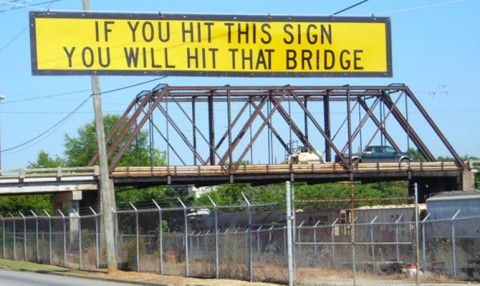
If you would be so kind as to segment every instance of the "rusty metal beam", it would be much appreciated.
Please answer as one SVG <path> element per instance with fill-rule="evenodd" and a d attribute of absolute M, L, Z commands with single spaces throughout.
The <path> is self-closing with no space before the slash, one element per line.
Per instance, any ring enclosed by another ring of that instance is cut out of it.
<path fill-rule="evenodd" d="M 291 92 L 291 93 L 299 105 L 307 115 L 317 129 L 322 135 L 325 139 L 329 147 L 333 149 L 336 154 L 338 154 L 342 161 L 345 165 L 348 165 L 344 158 L 343 157 L 340 151 L 335 145 L 328 137 L 324 130 L 323 129 L 314 117 L 305 107 L 301 102 L 299 98 L 296 96 L 295 92 Z"/>
<path fill-rule="evenodd" d="M 224 156 L 222 156 L 220 161 L 219 163 L 220 165 L 224 165 L 228 156 L 231 148 L 233 153 L 233 151 L 243 137 L 244 135 L 251 126 L 255 119 L 257 117 L 261 110 L 267 102 L 266 98 L 268 97 L 264 96 L 260 103 L 260 104 L 254 111 L 235 138 L 232 142 L 228 148 L 228 149 Z"/>
<path fill-rule="evenodd" d="M 426 160 L 432 162 L 436 161 L 436 159 L 427 147 L 420 137 L 409 123 L 402 114 L 400 110 L 397 108 L 396 103 L 394 103 L 390 95 L 385 92 L 381 98 L 382 102 L 388 107 L 397 121 L 407 134 L 412 140 Z"/>
<path fill-rule="evenodd" d="M 241 162 L 247 153 L 250 148 L 254 143 L 268 122 L 270 122 L 273 115 L 277 109 L 281 108 L 281 103 L 282 101 L 285 97 L 285 93 L 281 95 L 280 101 L 273 98 L 275 97 L 270 96 L 270 100 L 271 100 L 274 99 L 274 105 L 273 109 L 271 111 L 268 116 L 264 120 L 258 130 L 253 137 L 253 138 L 249 143 L 240 156 L 238 160 L 235 164 L 235 165 L 231 171 L 236 171 L 241 163 Z"/>
<path fill-rule="evenodd" d="M 417 108 L 421 113 L 435 132 L 442 142 L 447 148 L 448 150 L 455 159 L 456 163 L 460 166 L 465 169 L 467 169 L 467 166 L 466 166 L 464 161 L 458 154 L 450 143 L 426 111 L 415 96 L 414 95 L 412 91 L 406 86 L 405 87 L 405 91 L 407 95 L 413 102 Z"/>
<path fill-rule="evenodd" d="M 158 104 L 161 100 L 165 94 L 165 92 L 161 92 L 158 94 L 157 92 L 154 104 L 150 106 L 147 113 L 143 118 L 122 147 L 119 152 L 110 163 L 109 168 L 110 174 L 114 170 L 121 158 L 130 146 L 136 136 L 137 136 L 141 129 L 149 118 L 153 110 Z M 119 136 L 118 141 L 122 139 L 133 124 L 132 120 L 136 120 L 138 116 L 142 111 L 139 109 L 136 110 L 134 115 L 127 124 L 122 131 L 121 134 L 125 134 L 123 136 Z M 149 93 L 142 102 L 142 108 L 144 108 L 150 100 L 152 96 L 152 93 Z M 113 152 L 113 143 L 112 145 L 107 153 L 110 157 Z"/>
<path fill-rule="evenodd" d="M 302 143 L 302 144 L 310 150 L 315 150 L 315 149 L 311 143 L 307 140 L 305 136 L 295 122 L 292 121 L 292 119 L 286 110 L 280 105 L 278 105 L 278 111 L 279 113 L 289 125 L 291 129 Z M 276 99 L 272 96 L 270 99 L 274 104 L 278 103 Z M 290 91 L 285 91 L 288 92 Z"/>

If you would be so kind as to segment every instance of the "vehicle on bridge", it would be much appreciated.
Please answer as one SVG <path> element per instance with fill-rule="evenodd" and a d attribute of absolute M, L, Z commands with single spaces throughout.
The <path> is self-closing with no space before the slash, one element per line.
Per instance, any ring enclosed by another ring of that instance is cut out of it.
<path fill-rule="evenodd" d="M 351 157 L 352 163 L 355 165 L 362 162 L 392 162 L 407 163 L 411 161 L 409 154 L 405 152 L 397 152 L 394 148 L 390 146 L 378 145 L 370 145 L 372 146 L 367 146 L 363 152 L 353 153 Z M 342 154 L 342 155 L 348 163 L 350 157 L 348 153 Z M 339 155 L 336 155 L 335 162 L 341 162 L 341 159 Z"/>
<path fill-rule="evenodd" d="M 320 164 L 324 163 L 323 154 L 323 153 L 316 150 L 310 150 L 306 147 L 300 146 L 293 154 L 289 154 L 287 158 L 287 163 L 290 164 Z"/>

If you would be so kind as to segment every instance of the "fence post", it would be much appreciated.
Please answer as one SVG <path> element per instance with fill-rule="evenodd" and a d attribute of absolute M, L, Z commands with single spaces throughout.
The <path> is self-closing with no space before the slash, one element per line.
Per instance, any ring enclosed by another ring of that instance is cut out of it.
<path fill-rule="evenodd" d="M 139 231 L 139 227 L 138 212 L 137 208 L 129 201 L 129 203 L 132 207 L 135 213 L 135 220 L 136 238 L 136 258 L 137 268 L 137 272 L 140 272 L 140 256 Z"/>
<path fill-rule="evenodd" d="M 242 191 L 242 195 L 247 204 L 248 220 L 248 256 L 249 276 L 249 281 L 253 283 L 253 267 L 252 248 L 252 238 L 251 236 L 252 222 L 251 205 L 249 201 L 243 192 Z"/>
<path fill-rule="evenodd" d="M 2 221 L 2 258 L 5 259 L 6 250 L 5 249 L 6 244 L 5 243 L 5 236 L 6 238 L 5 231 L 5 223 L 4 218 L 1 214 L 0 217 Z"/>
<path fill-rule="evenodd" d="M 82 250 L 82 245 L 81 228 L 81 220 L 78 212 L 74 209 L 72 209 L 72 210 L 77 217 L 78 219 L 78 235 L 79 259 L 79 269 L 82 270 L 83 268 Z"/>
<path fill-rule="evenodd" d="M 62 213 L 60 209 L 58 209 L 58 212 L 61 214 L 63 223 L 63 229 L 64 237 L 63 235 L 64 247 L 64 267 L 67 267 L 67 250 L 66 243 L 67 239 L 66 228 L 66 216 Z"/>
<path fill-rule="evenodd" d="M 416 264 L 416 284 L 417 286 L 420 284 L 419 277 L 420 269 L 419 265 L 420 263 L 419 258 L 420 254 L 419 249 L 419 233 L 418 229 L 419 225 L 419 218 L 418 197 L 418 184 L 414 182 L 414 189 L 415 209 L 415 244 Z"/>
<path fill-rule="evenodd" d="M 33 215 L 34 215 L 35 219 L 36 231 L 36 236 L 35 234 L 36 240 L 36 261 L 38 262 L 40 260 L 39 255 L 39 246 L 38 239 L 39 241 L 38 236 L 38 218 L 36 214 L 33 210 L 30 210 Z"/>
<path fill-rule="evenodd" d="M 208 229 L 205 234 L 204 238 L 205 250 L 205 258 L 207 259 L 209 256 L 209 245 L 208 245 L 209 243 L 210 229 Z"/>
<path fill-rule="evenodd" d="M 200 245 L 199 238 L 201 234 L 201 231 L 200 231 L 196 234 L 195 239 L 196 237 L 196 256 L 195 254 L 196 259 L 199 259 L 200 257 Z"/>
<path fill-rule="evenodd" d="M 47 211 L 45 209 L 44 212 L 47 216 L 49 221 L 49 263 L 51 266 L 52 262 L 52 232 L 51 227 L 52 229 L 51 217 Z"/>
<path fill-rule="evenodd" d="M 177 199 L 179 201 L 183 208 L 184 212 L 184 238 L 185 258 L 185 262 L 186 260 L 185 267 L 186 277 L 190 276 L 189 275 L 189 256 L 188 237 L 188 226 L 187 209 L 186 205 L 183 202 L 178 196 Z"/>
<path fill-rule="evenodd" d="M 259 260 L 261 255 L 261 247 L 260 236 L 260 232 L 262 228 L 262 225 L 256 230 L 257 234 L 256 238 L 257 240 L 257 260 Z"/>
<path fill-rule="evenodd" d="M 372 265 L 372 271 L 375 271 L 375 250 L 374 235 L 373 230 L 374 224 L 377 219 L 377 217 L 376 215 L 370 223 L 370 233 L 371 247 Z"/>
<path fill-rule="evenodd" d="M 457 271 L 456 252 L 456 246 L 455 227 L 455 220 L 458 215 L 461 212 L 458 209 L 451 219 L 452 231 L 451 229 L 452 235 L 452 251 L 453 269 L 453 276 L 456 277 L 457 277 Z"/>
<path fill-rule="evenodd" d="M 340 218 L 336 218 L 332 224 L 331 225 L 331 233 L 332 251 L 332 265 L 336 264 L 335 263 L 335 226 L 339 219 Z"/>
<path fill-rule="evenodd" d="M 317 265 L 318 263 L 318 258 L 317 251 L 318 253 L 317 246 L 317 229 L 318 225 L 321 221 L 322 220 L 318 220 L 313 227 L 313 231 L 314 249 L 314 265 Z"/>
<path fill-rule="evenodd" d="M 214 207 L 214 218 L 215 242 L 215 255 L 216 273 L 216 277 L 218 280 L 219 276 L 219 239 L 218 220 L 218 209 L 216 204 L 213 200 L 208 194 L 207 196 Z"/>
<path fill-rule="evenodd" d="M 399 230 L 398 226 L 399 222 L 403 219 L 404 214 L 402 213 L 399 217 L 395 222 L 395 228 L 396 246 L 396 256 L 397 262 L 400 262 L 400 253 L 399 236 Z"/>
<path fill-rule="evenodd" d="M 153 203 L 154 203 L 158 210 L 159 222 L 159 246 L 158 244 L 159 250 L 159 258 L 160 270 L 160 274 L 163 274 L 163 225 L 162 210 L 158 203 L 153 199 L 152 198 Z"/>
<path fill-rule="evenodd" d="M 14 216 L 10 213 L 8 214 L 12 217 L 13 225 L 13 236 L 12 234 L 13 242 L 13 257 L 14 261 L 17 260 L 16 257 L 16 237 L 15 239 L 16 231 L 16 221 Z"/>
<path fill-rule="evenodd" d="M 89 207 L 95 217 L 95 243 L 96 261 L 96 268 L 99 269 L 99 239 L 98 230 L 99 226 L 98 219 L 98 214 L 94 211 L 92 207 Z"/>
<path fill-rule="evenodd" d="M 350 229 L 351 243 L 352 273 L 353 286 L 357 286 L 357 277 L 356 279 L 357 274 L 356 263 L 355 234 L 355 224 L 356 220 L 355 213 L 355 186 L 353 182 L 351 182 L 351 220 Z"/>
<path fill-rule="evenodd" d="M 422 260 L 422 266 L 424 271 L 427 272 L 426 259 L 426 237 L 425 224 L 428 219 L 430 215 L 429 213 L 422 221 L 422 253 L 423 251 Z"/>
<path fill-rule="evenodd" d="M 272 231 L 275 226 L 273 224 L 269 229 L 269 245 L 272 245 L 273 237 Z M 269 259 L 271 259 L 273 255 L 273 247 L 269 247 Z"/>
<path fill-rule="evenodd" d="M 304 222 L 303 220 L 297 228 L 296 226 L 298 233 L 297 237 L 298 239 L 298 253 L 302 258 L 302 254 L 303 248 L 301 243 L 302 241 L 302 228 L 304 224 Z M 293 229 L 295 229 L 295 227 L 293 224 Z M 295 262 L 294 265 L 295 267 Z"/>
<path fill-rule="evenodd" d="M 195 250 L 193 244 L 193 240 L 195 235 L 195 231 L 191 231 L 193 232 L 190 234 L 188 238 L 189 246 L 189 250 L 193 251 L 192 252 L 192 255 L 194 259 L 196 259 Z"/>
<path fill-rule="evenodd" d="M 23 244 L 24 252 L 24 261 L 28 261 L 27 258 L 27 240 L 26 223 L 26 218 L 23 214 L 23 213 L 19 211 L 19 214 L 22 216 L 24 224 L 23 230 L 24 228 L 24 246 Z"/>
<path fill-rule="evenodd" d="M 293 258 L 292 225 L 292 211 L 291 192 L 291 188 L 290 181 L 286 181 L 286 207 L 287 235 L 287 247 L 288 269 L 288 274 L 289 286 L 293 286 L 294 284 L 294 279 Z"/>

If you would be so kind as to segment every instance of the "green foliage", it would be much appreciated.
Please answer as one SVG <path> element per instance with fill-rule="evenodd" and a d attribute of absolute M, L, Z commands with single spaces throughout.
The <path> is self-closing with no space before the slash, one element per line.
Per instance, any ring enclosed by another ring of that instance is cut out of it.
<path fill-rule="evenodd" d="M 144 203 L 152 203 L 153 199 L 163 207 L 170 207 L 179 206 L 178 196 L 185 204 L 190 205 L 192 204 L 193 198 L 188 194 L 187 190 L 177 189 L 171 189 L 165 186 L 160 186 L 158 187 L 153 187 L 141 189 L 138 189 L 130 187 L 119 189 L 116 194 L 116 199 L 117 207 L 123 209 L 127 208 L 131 208 L 129 202 L 135 205 L 140 205 Z"/>
<path fill-rule="evenodd" d="M 217 205 L 246 204 L 241 194 L 243 192 L 251 202 L 256 203 L 281 202 L 285 200 L 285 184 L 277 184 L 253 187 L 247 184 L 228 184 L 218 187 L 215 191 L 208 194 L 214 201 Z M 348 199 L 351 195 L 351 184 L 336 183 L 318 184 L 310 185 L 303 183 L 296 183 L 292 185 L 295 190 L 295 200 L 327 200 Z M 403 180 L 398 182 L 383 182 L 367 184 L 355 184 L 355 198 L 391 198 L 406 197 L 408 194 L 408 183 Z M 211 205 L 207 195 L 203 195 L 195 201 L 197 205 Z"/>
<path fill-rule="evenodd" d="M 15 216 L 19 216 L 18 212 L 21 212 L 26 215 L 31 215 L 31 210 L 37 211 L 44 210 L 48 212 L 52 212 L 53 210 L 52 204 L 50 202 L 50 195 L 17 195 L 15 196 L 4 196 L 0 197 L 0 213 L 4 215 L 11 213 Z"/>
<path fill-rule="evenodd" d="M 57 156 L 55 158 L 51 158 L 49 154 L 43 150 L 39 152 L 37 159 L 35 162 L 29 162 L 29 164 L 26 168 L 52 168 L 61 167 L 65 165 L 65 163 L 63 159 Z"/>
<path fill-rule="evenodd" d="M 66 162 L 68 166 L 86 166 L 98 149 L 96 137 L 96 125 L 94 120 L 78 130 L 78 137 L 65 136 L 65 148 Z M 158 150 L 153 150 L 152 158 L 153 162 L 151 162 L 150 151 L 148 147 L 148 133 L 144 131 L 139 132 L 134 141 L 122 157 L 117 166 L 149 166 L 152 164 L 156 166 L 161 166 L 166 164 L 166 157 L 165 153 Z M 116 123 L 121 118 L 117 115 L 107 115 L 103 118 L 106 137 L 112 131 Z M 123 145 L 119 144 L 109 159 L 111 160 L 116 157 Z M 134 127 L 132 127 L 124 138 L 128 138 L 133 132 Z M 122 129 L 122 126 L 112 138 L 117 138 Z M 107 142 L 107 150 L 112 145 L 112 141 Z"/>
<path fill-rule="evenodd" d="M 419 162 L 425 162 L 426 160 L 425 158 L 418 149 L 410 148 L 408 150 L 409 155 L 410 154 L 412 161 Z"/>

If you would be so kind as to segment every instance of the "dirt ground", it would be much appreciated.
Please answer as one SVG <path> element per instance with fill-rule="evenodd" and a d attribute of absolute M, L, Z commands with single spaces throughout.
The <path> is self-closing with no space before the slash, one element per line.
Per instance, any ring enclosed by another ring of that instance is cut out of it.
<path fill-rule="evenodd" d="M 161 285 L 182 286 L 221 286 L 225 285 L 234 286 L 260 286 L 279 285 L 277 284 L 254 282 L 250 282 L 234 280 L 218 279 L 206 279 L 190 278 L 174 276 L 162 275 L 150 273 L 143 273 L 131 272 L 118 271 L 111 273 L 92 273 L 90 276 L 107 279 L 115 279 L 135 281 Z"/>

